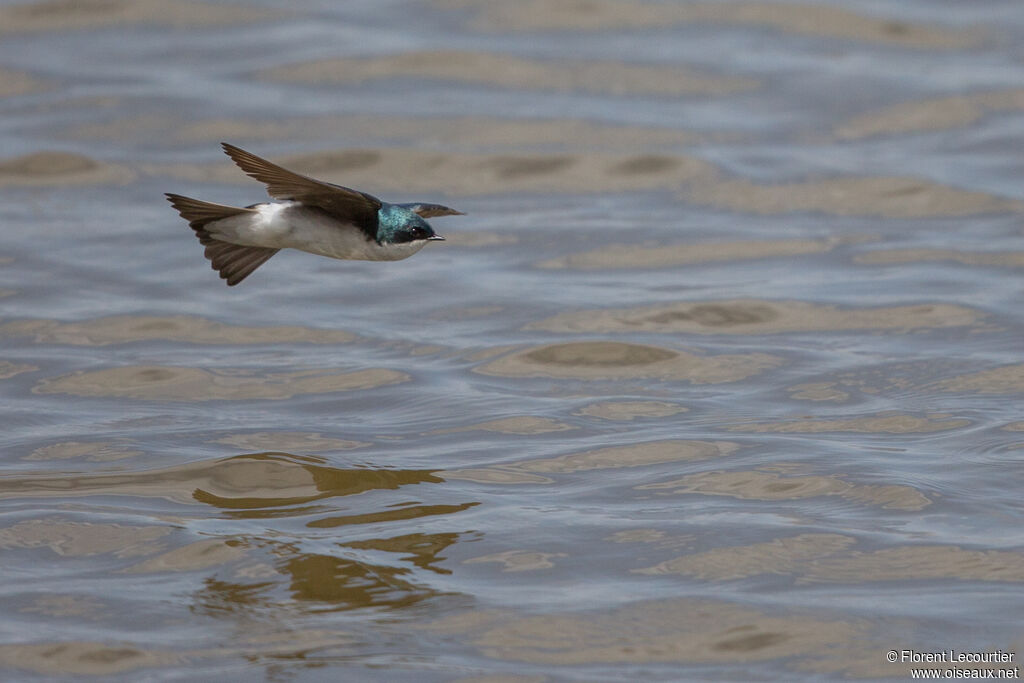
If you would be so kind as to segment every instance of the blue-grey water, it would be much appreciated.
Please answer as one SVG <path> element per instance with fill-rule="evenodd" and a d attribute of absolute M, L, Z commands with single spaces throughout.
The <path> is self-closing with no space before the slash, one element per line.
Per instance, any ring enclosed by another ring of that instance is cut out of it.
<path fill-rule="evenodd" d="M 907 653 L 1004 653 L 1001 663 L 938 664 L 939 668 L 1010 670 L 1019 664 L 1024 584 L 1021 459 L 1024 452 L 1024 7 L 1016 0 L 865 0 L 658 2 L 653 0 L 252 2 L 52 0 L 0 4 L 0 674 L 2 680 L 446 681 L 475 682 L 909 679 Z M 397 201 L 442 201 L 468 215 L 431 220 L 446 240 L 396 263 L 345 262 L 281 252 L 238 287 L 224 287 L 163 191 L 245 206 L 266 196 L 218 150 L 222 139 L 306 173 Z"/>

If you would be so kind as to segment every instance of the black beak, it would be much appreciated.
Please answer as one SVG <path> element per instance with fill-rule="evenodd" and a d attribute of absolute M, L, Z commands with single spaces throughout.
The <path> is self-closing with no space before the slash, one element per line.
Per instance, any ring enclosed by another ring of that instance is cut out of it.
<path fill-rule="evenodd" d="M 428 241 L 444 241 L 445 239 L 444 237 L 435 234 L 428 238 Z"/>

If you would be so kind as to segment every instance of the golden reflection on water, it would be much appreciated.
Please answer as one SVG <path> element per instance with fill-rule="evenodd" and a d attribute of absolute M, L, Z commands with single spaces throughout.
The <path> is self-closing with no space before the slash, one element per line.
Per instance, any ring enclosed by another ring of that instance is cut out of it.
<path fill-rule="evenodd" d="M 0 498 L 51 497 L 72 497 L 114 495 L 162 498 L 180 503 L 202 503 L 226 510 L 247 511 L 258 518 L 263 508 L 284 507 L 314 502 L 333 497 L 354 495 L 373 490 L 392 490 L 408 485 L 423 483 L 439 483 L 444 480 L 429 470 L 394 470 L 359 468 L 345 469 L 328 466 L 325 458 L 269 452 L 248 454 L 148 471 L 112 474 L 54 475 L 37 474 L 16 475 L 0 478 Z"/>
<path fill-rule="evenodd" d="M 475 501 L 453 504 L 388 503 L 382 510 L 346 515 L 324 515 L 326 507 L 310 508 L 309 503 L 426 483 L 441 483 L 445 480 L 428 470 L 384 470 L 330 467 L 323 458 L 282 453 L 256 453 L 145 472 L 70 476 L 20 475 L 0 478 L 0 498 L 102 496 L 160 497 L 181 503 L 204 504 L 220 510 L 226 517 L 241 520 L 271 519 L 286 515 L 311 517 L 301 528 L 313 531 L 344 526 L 374 529 L 375 537 L 351 539 L 347 534 L 325 537 L 313 553 L 305 548 L 306 536 L 300 531 L 278 531 L 267 537 L 242 531 L 235 535 L 202 538 L 182 544 L 177 540 L 185 534 L 163 521 L 160 525 L 97 524 L 53 517 L 25 520 L 0 529 L 0 547 L 7 550 L 45 548 L 61 556 L 84 557 L 107 554 L 130 562 L 117 571 L 127 574 L 215 571 L 194 596 L 194 610 L 214 616 L 270 609 L 278 613 L 345 610 L 372 607 L 403 608 L 443 593 L 416 579 L 416 569 L 447 575 L 451 571 L 440 566 L 447 549 L 460 540 L 463 531 L 386 534 L 390 522 L 451 515 L 478 505 Z M 324 547 L 335 547 L 335 553 L 324 552 Z"/>
<path fill-rule="evenodd" d="M 316 612 L 360 609 L 368 607 L 386 607 L 392 609 L 403 609 L 443 593 L 413 580 L 408 567 L 369 563 L 332 555 L 301 554 L 281 562 L 275 566 L 287 578 L 290 595 L 294 600 L 311 603 L 309 609 Z M 416 538 L 418 543 L 435 549 L 432 556 L 421 550 L 414 558 L 425 563 L 439 559 L 436 554 L 455 541 L 458 535 L 434 534 Z M 381 539 L 379 543 L 386 546 L 393 539 Z"/>
<path fill-rule="evenodd" d="M 217 570 L 195 597 L 197 610 L 213 614 L 261 608 L 289 611 L 288 604 L 273 596 L 279 585 L 286 585 L 292 600 L 308 603 L 313 611 L 354 609 L 369 606 L 401 608 L 441 593 L 416 581 L 404 564 L 438 573 L 450 573 L 437 566 L 445 549 L 457 541 L 461 532 L 416 533 L 334 542 L 338 555 L 304 551 L 301 534 L 276 533 L 271 539 L 241 535 L 203 539 L 172 547 L 173 527 L 75 522 L 54 517 L 22 521 L 0 530 L 0 548 L 47 548 L 62 556 L 110 555 L 137 560 L 120 570 L 129 574 Z M 217 508 L 233 519 L 263 519 L 324 513 L 307 505 L 313 502 L 424 483 L 441 483 L 443 479 L 426 470 L 341 469 L 328 466 L 323 458 L 276 453 L 257 453 L 140 473 L 67 477 L 24 475 L 0 479 L 0 498 L 41 497 L 111 496 L 160 497 L 183 503 L 199 503 Z M 459 504 L 394 504 L 376 513 L 320 516 L 304 524 L 306 529 L 330 529 L 342 526 L 371 525 L 460 512 L 479 504 L 472 501 Z M 370 551 L 398 556 L 394 563 L 371 562 L 363 556 Z M 220 577 L 226 571 L 233 579 Z"/>
<path fill-rule="evenodd" d="M 377 523 L 421 518 L 430 516 L 451 514 L 471 508 L 480 503 L 474 502 L 445 505 L 412 505 L 378 512 L 326 517 L 307 523 L 308 528 L 333 528 L 348 525 Z"/>
<path fill-rule="evenodd" d="M 343 611 L 373 607 L 399 610 L 445 593 L 416 579 L 413 567 L 439 574 L 451 573 L 435 565 L 445 559 L 443 552 L 459 540 L 461 534 L 455 532 L 421 533 L 334 543 L 338 554 L 303 552 L 295 542 L 261 539 L 250 542 L 255 546 L 260 546 L 275 559 L 251 577 L 240 571 L 232 581 L 208 580 L 194 597 L 196 610 L 204 614 L 229 616 L 238 613 L 271 611 L 278 614 Z M 366 551 L 399 555 L 393 564 L 369 561 Z M 286 592 L 287 598 L 279 595 L 279 588 Z"/>
<path fill-rule="evenodd" d="M 309 456 L 303 457 L 279 453 L 263 453 L 236 456 L 219 462 L 215 478 L 211 478 L 209 488 L 196 487 L 191 494 L 196 501 L 224 509 L 251 511 L 246 517 L 260 517 L 262 508 L 295 506 L 333 497 L 354 495 L 373 490 L 387 490 L 420 483 L 439 483 L 444 480 L 427 470 L 343 469 L 325 465 L 325 460 Z"/>

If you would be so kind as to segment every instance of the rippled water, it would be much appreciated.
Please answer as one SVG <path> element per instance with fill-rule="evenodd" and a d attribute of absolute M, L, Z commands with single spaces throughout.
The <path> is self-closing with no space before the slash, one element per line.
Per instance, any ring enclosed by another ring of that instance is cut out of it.
<path fill-rule="evenodd" d="M 888 649 L 1018 652 L 1024 576 L 1019 467 L 1024 447 L 1024 319 L 1021 315 L 1024 226 L 1024 10 L 1017 1 L 671 2 L 620 0 L 251 3 L 59 1 L 0 5 L 0 393 L 0 549 L 0 670 L 5 681 L 93 676 L 107 680 L 601 681 L 907 679 L 910 665 L 886 663 Z M 283 252 L 235 289 L 223 286 L 162 191 L 244 206 L 264 196 L 218 149 L 219 140 L 394 201 L 440 200 L 469 214 L 432 221 L 448 239 L 401 263 L 359 263 Z"/>

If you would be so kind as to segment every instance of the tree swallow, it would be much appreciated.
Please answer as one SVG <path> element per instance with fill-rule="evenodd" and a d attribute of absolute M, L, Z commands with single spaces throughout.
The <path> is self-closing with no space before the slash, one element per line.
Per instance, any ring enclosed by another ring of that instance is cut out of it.
<path fill-rule="evenodd" d="M 227 143 L 222 143 L 223 150 L 247 175 L 266 184 L 269 197 L 282 201 L 257 204 L 242 208 L 206 202 L 170 193 L 165 194 L 172 205 L 189 224 L 205 249 L 205 255 L 229 286 L 237 285 L 282 248 L 292 248 L 337 259 L 387 261 L 404 259 L 419 251 L 428 241 L 443 240 L 424 219 L 439 216 L 464 214 L 440 204 L 420 203 L 392 204 L 360 191 L 318 180 L 293 172 Z"/>

